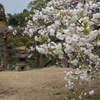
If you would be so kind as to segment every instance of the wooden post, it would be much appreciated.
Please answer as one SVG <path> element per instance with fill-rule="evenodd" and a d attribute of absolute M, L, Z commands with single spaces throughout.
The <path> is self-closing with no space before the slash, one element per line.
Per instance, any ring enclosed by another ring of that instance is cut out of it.
<path fill-rule="evenodd" d="M 39 53 L 40 52 L 36 51 L 37 55 L 37 68 L 39 68 Z"/>
<path fill-rule="evenodd" d="M 7 69 L 7 38 L 8 37 L 4 36 L 4 70 Z"/>
<path fill-rule="evenodd" d="M 40 68 L 42 68 L 42 54 L 40 54 Z"/>
<path fill-rule="evenodd" d="M 69 64 L 67 60 L 67 68 L 69 68 Z"/>
<path fill-rule="evenodd" d="M 52 61 L 50 55 L 49 56 L 49 60 L 42 66 L 45 67 Z"/>

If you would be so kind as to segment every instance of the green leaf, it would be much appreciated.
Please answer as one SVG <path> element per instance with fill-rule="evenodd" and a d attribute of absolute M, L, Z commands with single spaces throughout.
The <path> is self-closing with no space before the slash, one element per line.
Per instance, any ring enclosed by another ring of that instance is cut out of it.
<path fill-rule="evenodd" d="M 95 55 L 97 55 L 97 53 L 93 51 L 91 52 Z"/>
<path fill-rule="evenodd" d="M 87 72 L 88 76 L 90 73 L 89 69 Z"/>
<path fill-rule="evenodd" d="M 54 89 L 54 86 L 51 88 Z"/>
<path fill-rule="evenodd" d="M 100 36 L 98 36 L 97 35 L 96 40 L 100 40 Z"/>
<path fill-rule="evenodd" d="M 85 28 L 84 29 L 82 32 L 85 34 L 83 35 L 88 35 L 90 32 L 90 30 Z"/>
<path fill-rule="evenodd" d="M 84 22 L 84 27 L 87 28 L 87 26 L 88 22 L 86 22 L 85 24 Z"/>
<path fill-rule="evenodd" d="M 81 58 L 84 54 L 82 53 L 80 53 Z"/>
<path fill-rule="evenodd" d="M 72 56 L 72 60 L 75 60 L 75 58 L 76 57 Z"/>
<path fill-rule="evenodd" d="M 63 10 L 64 10 L 64 7 L 54 7 L 54 9 Z"/>
<path fill-rule="evenodd" d="M 88 64 L 86 63 L 84 63 L 84 66 L 88 66 Z"/>
<path fill-rule="evenodd" d="M 62 52 L 66 47 L 63 43 L 62 46 Z"/>
<path fill-rule="evenodd" d="M 84 18 L 85 17 L 83 13 L 81 14 L 81 18 Z"/>

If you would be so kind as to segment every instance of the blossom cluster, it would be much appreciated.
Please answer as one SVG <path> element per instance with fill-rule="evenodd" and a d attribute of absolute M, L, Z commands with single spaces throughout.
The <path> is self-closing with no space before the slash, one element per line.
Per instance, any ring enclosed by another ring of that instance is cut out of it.
<path fill-rule="evenodd" d="M 66 59 L 66 58 L 65 54 L 67 54 L 69 59 L 67 59 L 70 62 L 75 65 L 77 65 L 81 54 L 83 54 L 87 56 L 89 56 L 89 59 L 87 59 L 91 62 L 97 62 L 98 58 L 99 58 L 98 55 L 96 55 L 91 51 L 95 48 L 93 47 L 99 45 L 100 42 L 96 39 L 99 35 L 100 31 L 97 29 L 92 29 L 92 28 L 94 24 L 99 22 L 99 19 L 100 13 L 95 13 L 91 10 L 93 9 L 96 10 L 100 5 L 100 3 L 95 4 L 91 1 L 87 2 L 89 3 L 82 4 L 81 2 L 77 4 L 77 5 L 74 9 L 68 8 L 67 9 L 63 6 L 62 8 L 62 5 L 66 4 L 66 2 L 72 2 L 69 0 L 53 0 L 48 3 L 47 7 L 42 9 L 42 11 L 35 10 L 35 14 L 32 15 L 33 19 L 32 21 L 29 20 L 25 31 L 23 32 L 26 33 L 30 36 L 36 35 L 35 36 L 35 40 L 43 43 L 39 46 L 36 46 L 36 48 L 40 53 L 45 54 L 49 54 L 54 55 L 52 56 L 58 55 L 59 59 Z M 72 53 L 73 52 L 77 52 L 77 56 L 75 58 Z M 58 40 L 61 42 L 56 42 L 54 41 Z M 37 33 L 38 35 L 34 34 Z"/>

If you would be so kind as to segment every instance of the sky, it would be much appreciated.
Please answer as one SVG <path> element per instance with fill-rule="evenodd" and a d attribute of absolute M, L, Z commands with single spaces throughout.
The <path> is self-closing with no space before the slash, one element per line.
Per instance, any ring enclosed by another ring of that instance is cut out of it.
<path fill-rule="evenodd" d="M 23 12 L 24 9 L 28 9 L 27 8 L 28 3 L 31 3 L 29 2 L 33 0 L 0 0 L 0 3 L 4 6 L 5 10 L 5 14 L 10 13 L 13 15 L 14 13 L 18 13 Z"/>

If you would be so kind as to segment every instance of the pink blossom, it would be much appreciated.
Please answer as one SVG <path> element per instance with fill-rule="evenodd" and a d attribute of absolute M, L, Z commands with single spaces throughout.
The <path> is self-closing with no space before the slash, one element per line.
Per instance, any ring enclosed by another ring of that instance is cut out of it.
<path fill-rule="evenodd" d="M 58 62 L 56 62 L 56 65 L 58 65 Z"/>
<path fill-rule="evenodd" d="M 64 14 L 62 15 L 64 15 L 68 14 L 64 11 L 60 13 Z"/>
<path fill-rule="evenodd" d="M 63 72 L 66 73 L 66 71 Z"/>

